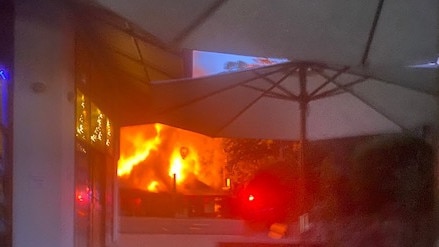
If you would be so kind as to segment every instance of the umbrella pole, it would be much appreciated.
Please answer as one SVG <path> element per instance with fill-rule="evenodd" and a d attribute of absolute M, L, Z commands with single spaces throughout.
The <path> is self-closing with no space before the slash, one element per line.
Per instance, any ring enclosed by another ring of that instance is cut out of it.
<path fill-rule="evenodd" d="M 299 211 L 301 214 L 305 213 L 305 195 L 306 191 L 305 186 L 305 175 L 304 168 L 306 160 L 305 154 L 305 150 L 307 141 L 307 127 L 306 129 L 307 121 L 308 99 L 308 95 L 306 86 L 307 80 L 306 76 L 307 70 L 307 66 L 302 64 L 299 68 L 299 73 L 300 93 L 299 97 L 300 117 L 300 148 L 298 169 L 299 175 L 299 192 L 298 199 Z"/>

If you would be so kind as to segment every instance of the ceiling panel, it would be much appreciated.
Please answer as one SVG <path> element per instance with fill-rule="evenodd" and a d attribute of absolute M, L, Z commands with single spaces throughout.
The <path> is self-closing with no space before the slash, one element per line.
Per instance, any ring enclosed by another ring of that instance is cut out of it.
<path fill-rule="evenodd" d="M 131 36 L 119 29 L 115 27 L 105 23 L 101 22 L 95 22 L 89 24 L 93 26 L 91 27 L 95 33 L 96 37 L 103 43 L 107 45 L 109 48 L 113 49 L 118 52 L 130 57 L 136 60 L 140 60 L 139 54 L 137 50 L 132 36 Z"/>

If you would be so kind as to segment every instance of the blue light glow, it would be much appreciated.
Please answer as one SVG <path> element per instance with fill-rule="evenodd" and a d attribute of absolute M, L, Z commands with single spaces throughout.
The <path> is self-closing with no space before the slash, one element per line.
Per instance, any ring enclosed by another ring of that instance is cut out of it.
<path fill-rule="evenodd" d="M 5 70 L 0 70 L 0 78 L 4 80 L 6 80 L 7 79 L 6 72 Z"/>
<path fill-rule="evenodd" d="M 4 65 L 0 64 L 0 80 L 5 80 L 3 81 L 9 80 L 9 72 L 8 70 Z"/>
<path fill-rule="evenodd" d="M 4 66 L 0 65 L 0 107 L 1 113 L 0 117 L 0 122 L 3 126 L 7 126 L 9 123 L 9 93 L 8 95 L 9 89 L 9 73 L 7 69 Z"/>

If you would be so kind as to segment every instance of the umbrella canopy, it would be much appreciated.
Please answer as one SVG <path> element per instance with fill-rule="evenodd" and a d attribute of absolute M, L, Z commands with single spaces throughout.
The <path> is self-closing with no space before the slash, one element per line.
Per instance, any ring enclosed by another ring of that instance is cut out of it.
<path fill-rule="evenodd" d="M 141 48 L 145 45 L 141 41 L 155 40 L 170 51 L 180 51 L 184 49 L 202 50 L 272 58 L 288 58 L 292 61 L 310 61 L 325 64 L 350 66 L 349 72 L 377 78 L 390 83 L 373 83 L 372 78 L 349 89 L 354 92 L 343 94 L 346 98 L 361 94 L 373 90 L 360 88 L 368 85 L 377 84 L 377 91 L 388 90 L 393 82 L 403 87 L 393 86 L 394 97 L 378 96 L 368 104 L 375 104 L 374 115 L 379 115 L 383 122 L 387 122 L 385 132 L 407 128 L 426 122 L 423 115 L 434 117 L 430 112 L 435 112 L 436 104 L 430 104 L 419 113 L 405 116 L 384 106 L 391 104 L 415 108 L 417 104 L 410 104 L 426 97 L 411 94 L 434 95 L 438 92 L 437 68 L 439 27 L 438 16 L 439 2 L 435 0 L 425 0 L 420 3 L 414 0 L 327 0 L 323 1 L 291 0 L 191 0 L 180 1 L 172 0 L 125 1 L 107 0 L 89 0 L 91 5 L 108 10 L 122 17 L 118 29 L 124 35 L 110 35 L 96 31 L 98 37 L 113 37 L 109 47 L 113 47 L 114 54 L 105 57 L 118 57 L 115 64 L 127 73 L 126 77 L 116 82 L 112 94 L 102 95 L 103 101 L 112 100 L 119 110 L 113 115 L 122 126 L 145 123 L 152 119 L 146 110 L 150 107 L 149 97 L 161 97 L 162 93 L 158 88 L 158 96 L 150 95 L 147 87 L 136 82 L 130 83 L 134 78 L 144 80 L 152 75 L 163 74 L 154 72 L 157 65 L 154 60 L 145 61 L 145 51 L 154 50 Z M 379 121 L 374 118 L 374 124 L 364 122 L 367 113 L 358 109 L 352 110 L 363 118 L 353 117 L 348 120 L 352 125 L 344 128 L 355 128 L 357 134 L 363 134 L 376 129 Z M 178 96 L 183 103 L 186 98 L 201 96 L 200 89 L 171 86 L 162 86 L 173 88 L 163 94 Z M 317 124 L 313 116 L 319 109 L 330 116 L 328 111 L 318 108 L 322 99 L 308 101 L 308 129 Z M 199 119 L 200 130 L 206 133 L 225 134 L 230 132 L 218 132 L 218 128 L 205 125 Z M 286 138 L 296 140 L 300 127 L 288 123 L 288 129 L 297 133 L 289 133 Z M 338 127 L 337 121 L 328 119 L 326 123 L 316 127 L 321 129 Z M 311 139 L 323 138 L 323 134 L 308 130 L 307 136 Z M 181 110 L 182 119 L 175 122 L 184 127 L 184 118 L 194 114 Z M 231 83 L 237 82 L 236 78 L 256 75 L 245 73 L 230 77 Z M 275 138 L 287 136 L 280 123 Z M 221 88 L 225 82 L 221 79 L 207 79 L 215 81 L 220 80 L 221 84 L 207 87 L 206 91 L 216 87 Z M 173 108 L 171 103 L 162 102 L 160 109 Z M 281 102 L 273 97 L 263 97 L 264 101 Z M 241 109 L 239 105 L 229 107 L 229 100 L 225 100 L 228 109 Z M 297 102 L 287 107 L 289 111 L 300 106 Z M 141 30 L 149 35 L 139 35 L 132 30 Z M 164 62 L 166 69 L 178 67 Z M 294 118 L 298 117 L 292 113 L 284 115 Z M 340 97 L 323 99 L 328 102 Z M 340 135 L 328 133 L 328 138 Z M 244 128 L 239 128 L 239 134 L 243 135 Z M 192 82 L 184 83 L 185 85 L 199 84 Z M 344 68 L 334 66 L 335 71 Z M 109 86 L 103 81 L 102 88 Z M 383 132 L 382 125 L 377 129 Z M 245 100 L 240 98 L 235 103 Z M 307 87 L 313 87 L 309 82 Z M 85 1 L 73 0 L 81 3 Z M 329 69 L 324 70 L 330 74 Z"/>
<path fill-rule="evenodd" d="M 357 73 L 348 67 L 328 66 L 324 64 L 305 62 L 288 62 L 280 64 L 243 71 L 200 78 L 158 82 L 151 86 L 149 110 L 152 115 L 151 120 L 215 137 L 260 138 L 267 139 L 295 140 L 301 143 L 298 165 L 300 177 L 298 181 L 297 204 L 300 212 L 305 212 L 306 189 L 303 173 L 306 162 L 305 153 L 307 140 L 314 140 L 363 135 L 391 133 L 403 131 L 426 125 L 433 125 L 438 119 L 437 95 L 424 90 L 404 86 Z"/>
<path fill-rule="evenodd" d="M 409 66 L 426 65 L 437 62 L 438 53 L 439 21 L 438 23 L 439 2 L 435 0 L 425 0 L 421 2 L 414 0 L 326 0 L 322 1 L 298 0 L 187 0 L 183 1 L 173 0 L 136 0 L 128 1 L 106 0 L 93 0 L 99 5 L 114 12 L 143 29 L 173 49 L 189 49 L 273 58 L 287 58 L 291 60 L 316 61 L 328 64 L 335 64 L 351 66 L 362 66 L 373 75 L 386 80 L 410 85 L 414 84 L 421 87 L 435 79 L 436 72 L 416 74 L 405 68 Z"/>
<path fill-rule="evenodd" d="M 373 134 L 380 134 L 406 131 L 427 125 L 434 125 L 438 118 L 437 95 L 425 90 L 394 83 L 358 73 L 348 67 L 329 66 L 324 64 L 305 62 L 288 62 L 280 64 L 237 72 L 198 78 L 157 82 L 151 87 L 149 109 L 151 120 L 215 137 L 257 138 L 291 140 L 314 140 Z"/>

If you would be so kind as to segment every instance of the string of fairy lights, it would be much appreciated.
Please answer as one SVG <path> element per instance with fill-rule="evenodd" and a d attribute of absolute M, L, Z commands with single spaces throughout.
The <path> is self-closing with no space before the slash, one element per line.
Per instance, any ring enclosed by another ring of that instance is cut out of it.
<path fill-rule="evenodd" d="M 99 109 L 96 109 L 97 113 L 97 118 L 93 120 L 95 120 L 96 125 L 94 129 L 93 133 L 90 138 L 93 143 L 98 142 L 102 142 L 103 138 L 103 133 L 105 133 L 104 131 L 103 124 L 104 114 L 101 113 Z"/>
<path fill-rule="evenodd" d="M 100 109 L 89 102 L 88 101 L 85 95 L 78 91 L 77 94 L 77 109 L 76 132 L 76 137 L 85 141 L 90 140 L 91 143 L 96 144 L 103 144 L 107 147 L 111 147 L 112 143 L 112 124 L 110 120 Z M 90 137 L 88 130 L 92 128 Z"/>
<path fill-rule="evenodd" d="M 106 143 L 105 143 L 107 147 L 110 147 L 111 146 L 112 134 L 112 126 L 111 122 L 107 117 L 106 122 Z"/>
<path fill-rule="evenodd" d="M 86 122 L 87 116 L 87 111 L 86 106 L 85 95 L 82 94 L 78 92 L 78 99 L 79 99 L 77 103 L 79 105 L 79 109 L 77 111 L 76 137 L 86 140 L 87 139 L 86 130 L 86 126 L 89 124 Z"/>

